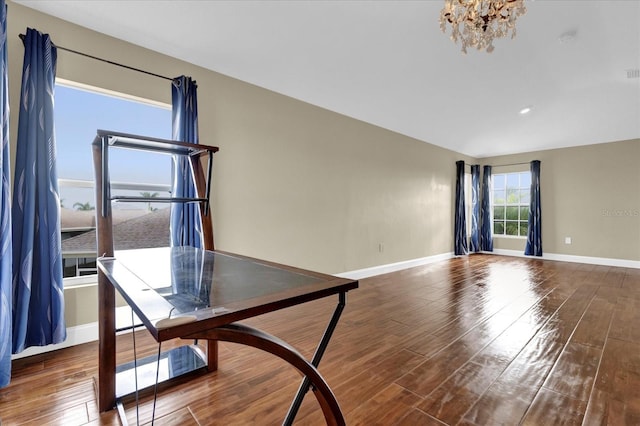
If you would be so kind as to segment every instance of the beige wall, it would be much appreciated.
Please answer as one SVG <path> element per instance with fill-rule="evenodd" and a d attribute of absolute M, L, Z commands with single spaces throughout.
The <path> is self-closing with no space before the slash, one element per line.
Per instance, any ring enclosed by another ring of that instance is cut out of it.
<path fill-rule="evenodd" d="M 335 273 L 444 253 L 452 252 L 452 206 L 456 159 L 469 159 L 455 153 L 373 126 L 105 36 L 9 2 L 9 33 L 10 99 L 12 111 L 18 111 L 19 93 L 23 48 L 17 35 L 29 26 L 50 34 L 54 43 L 168 76 L 189 75 L 198 81 L 200 142 L 219 146 L 214 175 L 214 229 L 217 248 L 331 273 Z M 59 51 L 57 77 L 164 102 L 170 102 L 170 82 Z M 11 137 L 15 141 L 17 114 L 11 116 Z M 383 252 L 379 251 L 380 243 L 384 244 Z"/>
<path fill-rule="evenodd" d="M 449 252 L 452 245 L 452 196 L 455 179 L 454 161 L 458 158 L 455 154 L 336 114 L 241 84 L 234 84 L 217 91 L 233 105 L 236 96 L 252 100 L 242 108 L 229 108 L 216 114 L 221 147 L 219 159 L 218 202 L 216 213 L 216 243 L 225 249 L 330 272 L 339 272 Z M 379 243 L 384 243 L 384 252 L 379 251 Z"/>
<path fill-rule="evenodd" d="M 543 253 L 549 253 L 640 261 L 640 139 L 611 143 L 542 151 L 515 155 L 481 159 L 479 163 L 494 165 L 527 162 L 536 159 L 541 161 L 541 190 Z M 525 242 L 520 239 L 494 238 L 494 249 L 524 250 Z M 527 165 L 518 167 L 496 168 L 494 172 L 529 170 Z M 572 237 L 572 245 L 564 244 L 565 237 Z"/>

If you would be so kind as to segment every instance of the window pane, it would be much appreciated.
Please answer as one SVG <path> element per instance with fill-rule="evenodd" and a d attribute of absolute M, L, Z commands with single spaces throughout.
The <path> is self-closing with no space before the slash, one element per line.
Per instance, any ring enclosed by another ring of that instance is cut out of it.
<path fill-rule="evenodd" d="M 507 190 L 507 194 L 506 203 L 509 204 L 519 204 L 520 200 L 519 190 L 515 188 L 508 188 Z"/>
<path fill-rule="evenodd" d="M 494 222 L 494 235 L 504 235 L 504 222 Z"/>
<path fill-rule="evenodd" d="M 495 206 L 494 209 L 494 219 L 500 220 L 504 220 L 505 218 L 505 207 L 503 206 Z"/>
<path fill-rule="evenodd" d="M 55 118 L 58 177 L 62 178 L 90 180 L 94 179 L 91 143 L 96 135 L 96 129 L 105 129 L 122 132 L 171 139 L 171 110 L 103 94 L 56 84 L 55 91 L 55 103 L 56 111 Z M 135 163 L 134 168 L 129 165 L 143 153 L 130 150 L 111 150 L 109 154 L 118 155 L 116 151 L 126 152 L 117 159 L 112 157 L 110 172 L 126 169 L 133 175 L 139 175 L 143 172 L 147 173 L 146 182 L 170 183 L 170 157 L 165 155 L 167 171 L 143 161 Z"/>
<path fill-rule="evenodd" d="M 528 222 L 526 221 L 521 221 L 519 225 L 520 231 L 520 236 L 522 236 L 526 237 L 528 234 Z"/>
<path fill-rule="evenodd" d="M 67 259 L 69 258 L 65 258 L 64 260 L 63 258 L 63 278 L 72 277 L 76 276 L 76 263 L 77 259 L 73 258 Z"/>
<path fill-rule="evenodd" d="M 63 258 L 63 277 L 66 278 L 80 276 L 91 275 L 95 275 L 97 272 L 96 259 L 83 257 L 77 258 Z"/>
<path fill-rule="evenodd" d="M 503 174 L 495 174 L 497 175 L 492 175 L 493 185 L 494 189 L 504 189 L 505 187 L 505 175 Z"/>
<path fill-rule="evenodd" d="M 522 172 L 524 173 L 520 173 L 520 187 L 523 188 L 530 189 L 531 181 L 531 177 L 530 172 Z"/>
<path fill-rule="evenodd" d="M 505 203 L 505 191 L 503 190 L 494 190 L 493 195 L 493 199 L 494 205 L 506 204 Z"/>
<path fill-rule="evenodd" d="M 511 206 L 507 207 L 506 208 L 506 219 L 509 220 L 519 220 L 518 214 L 519 210 L 519 207 Z"/>
<path fill-rule="evenodd" d="M 520 203 L 525 204 L 529 204 L 530 202 L 530 193 L 529 189 L 524 190 L 524 189 L 520 191 Z"/>
<path fill-rule="evenodd" d="M 527 207 L 522 206 L 521 208 L 520 206 L 520 220 L 528 220 L 528 214 L 529 208 Z"/>
<path fill-rule="evenodd" d="M 505 233 L 507 235 L 518 236 L 518 222 L 506 222 L 506 226 Z"/>
<path fill-rule="evenodd" d="M 512 188 L 519 188 L 519 178 L 518 174 L 513 174 L 511 173 L 506 175 L 507 177 L 507 189 Z"/>

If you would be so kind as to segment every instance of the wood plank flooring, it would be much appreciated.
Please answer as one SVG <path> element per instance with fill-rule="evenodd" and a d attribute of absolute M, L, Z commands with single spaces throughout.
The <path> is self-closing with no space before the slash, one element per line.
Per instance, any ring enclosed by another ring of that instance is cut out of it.
<path fill-rule="evenodd" d="M 335 393 L 349 425 L 554 425 L 558 424 L 613 425 L 640 425 L 640 270 L 486 255 L 473 255 L 362 280 L 359 289 L 348 293 L 346 309 L 319 369 Z M 301 378 L 290 366 L 270 355 L 233 344 L 220 343 L 220 369 L 159 393 L 155 425 L 280 425 Z M 0 417 L 2 426 L 24 424 L 79 425 L 120 424 L 115 411 L 99 414 L 96 406 L 97 342 L 14 361 L 12 385 L 0 390 Z M 286 340 L 310 358 L 338 300 L 331 298 L 255 318 L 249 323 Z M 301 425 L 323 424 L 322 414 L 311 392 L 305 399 L 295 423 Z M 118 337 L 118 362 L 132 360 L 131 334 Z M 158 347 L 144 330 L 137 333 L 139 355 L 152 354 Z M 140 405 L 140 424 L 150 424 L 152 401 L 146 397 Z M 136 424 L 136 406 L 127 403 L 126 412 L 129 424 Z"/>

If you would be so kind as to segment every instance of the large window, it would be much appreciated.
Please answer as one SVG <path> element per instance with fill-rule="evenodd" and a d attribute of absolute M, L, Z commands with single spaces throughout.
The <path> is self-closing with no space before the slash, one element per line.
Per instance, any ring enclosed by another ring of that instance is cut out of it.
<path fill-rule="evenodd" d="M 80 86 L 57 80 L 55 92 L 55 119 L 57 154 L 57 164 L 61 204 L 61 219 L 62 245 L 65 285 L 82 284 L 85 280 L 76 277 L 96 274 L 95 197 L 92 145 L 97 129 L 101 129 L 171 139 L 171 106 Z M 116 249 L 138 248 L 168 245 L 169 236 L 167 204 L 153 203 L 153 198 L 170 196 L 171 160 L 169 156 L 153 153 L 119 149 L 110 151 L 110 170 L 113 195 L 136 195 L 150 198 L 148 203 L 114 204 L 112 208 L 113 216 L 114 244 Z M 166 225 L 166 230 L 157 229 Z"/>
<path fill-rule="evenodd" d="M 528 230 L 528 215 L 530 199 L 530 194 L 531 176 L 529 171 L 513 173 L 497 174 L 492 174 L 493 184 L 492 194 L 493 218 L 493 230 L 494 236 L 503 236 L 526 237 Z"/>

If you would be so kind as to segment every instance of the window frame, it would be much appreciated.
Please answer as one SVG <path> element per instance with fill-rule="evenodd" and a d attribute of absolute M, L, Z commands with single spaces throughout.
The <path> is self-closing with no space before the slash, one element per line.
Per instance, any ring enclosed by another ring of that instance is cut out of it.
<path fill-rule="evenodd" d="M 492 234 L 494 238 L 501 238 L 522 240 L 527 238 L 528 230 L 528 217 L 530 205 L 531 172 L 527 170 L 521 170 L 519 171 L 497 173 L 492 173 L 491 186 L 490 191 L 491 195 L 491 224 Z M 508 202 L 508 189 L 517 191 L 518 203 Z M 517 175 L 518 181 L 518 188 L 508 187 L 509 176 Z M 507 225 L 510 223 L 515 223 L 518 231 L 518 235 L 507 234 Z M 518 215 L 518 219 L 508 219 L 508 209 L 517 207 Z M 504 175 L 504 185 L 502 189 L 495 189 L 496 178 Z M 504 191 L 504 203 L 496 204 L 496 191 Z M 496 219 L 496 207 L 504 207 L 503 219 Z M 503 233 L 496 233 L 496 222 L 503 222 Z M 523 186 L 522 179 L 522 175 L 528 175 L 528 179 L 529 183 Z M 526 203 L 522 201 L 523 196 L 521 191 L 529 192 Z M 522 225 L 523 222 L 527 225 L 526 232 L 522 235 Z M 523 218 L 522 213 L 526 207 L 526 217 Z"/>
<path fill-rule="evenodd" d="M 64 86 L 68 88 L 85 91 L 95 94 L 119 99 L 124 101 L 135 102 L 152 107 L 165 109 L 170 111 L 172 107 L 166 103 L 143 98 L 136 96 L 75 82 L 60 78 L 56 78 L 55 85 Z M 61 255 L 66 260 L 76 259 L 76 276 L 63 277 L 63 287 L 64 289 L 92 286 L 97 284 L 97 267 L 96 273 L 80 275 L 80 272 L 86 272 L 86 270 L 78 265 L 78 259 L 88 260 L 97 258 L 97 252 L 88 253 L 86 252 L 68 252 Z M 166 192 L 171 193 L 171 184 L 141 183 L 120 181 L 110 183 L 113 190 L 161 192 Z M 58 178 L 58 191 L 62 188 L 79 188 L 92 189 L 95 195 L 95 180 L 89 180 L 62 178 Z M 95 227 L 83 227 L 79 228 L 61 228 L 61 233 L 79 231 L 83 230 L 88 231 L 95 230 Z"/>

